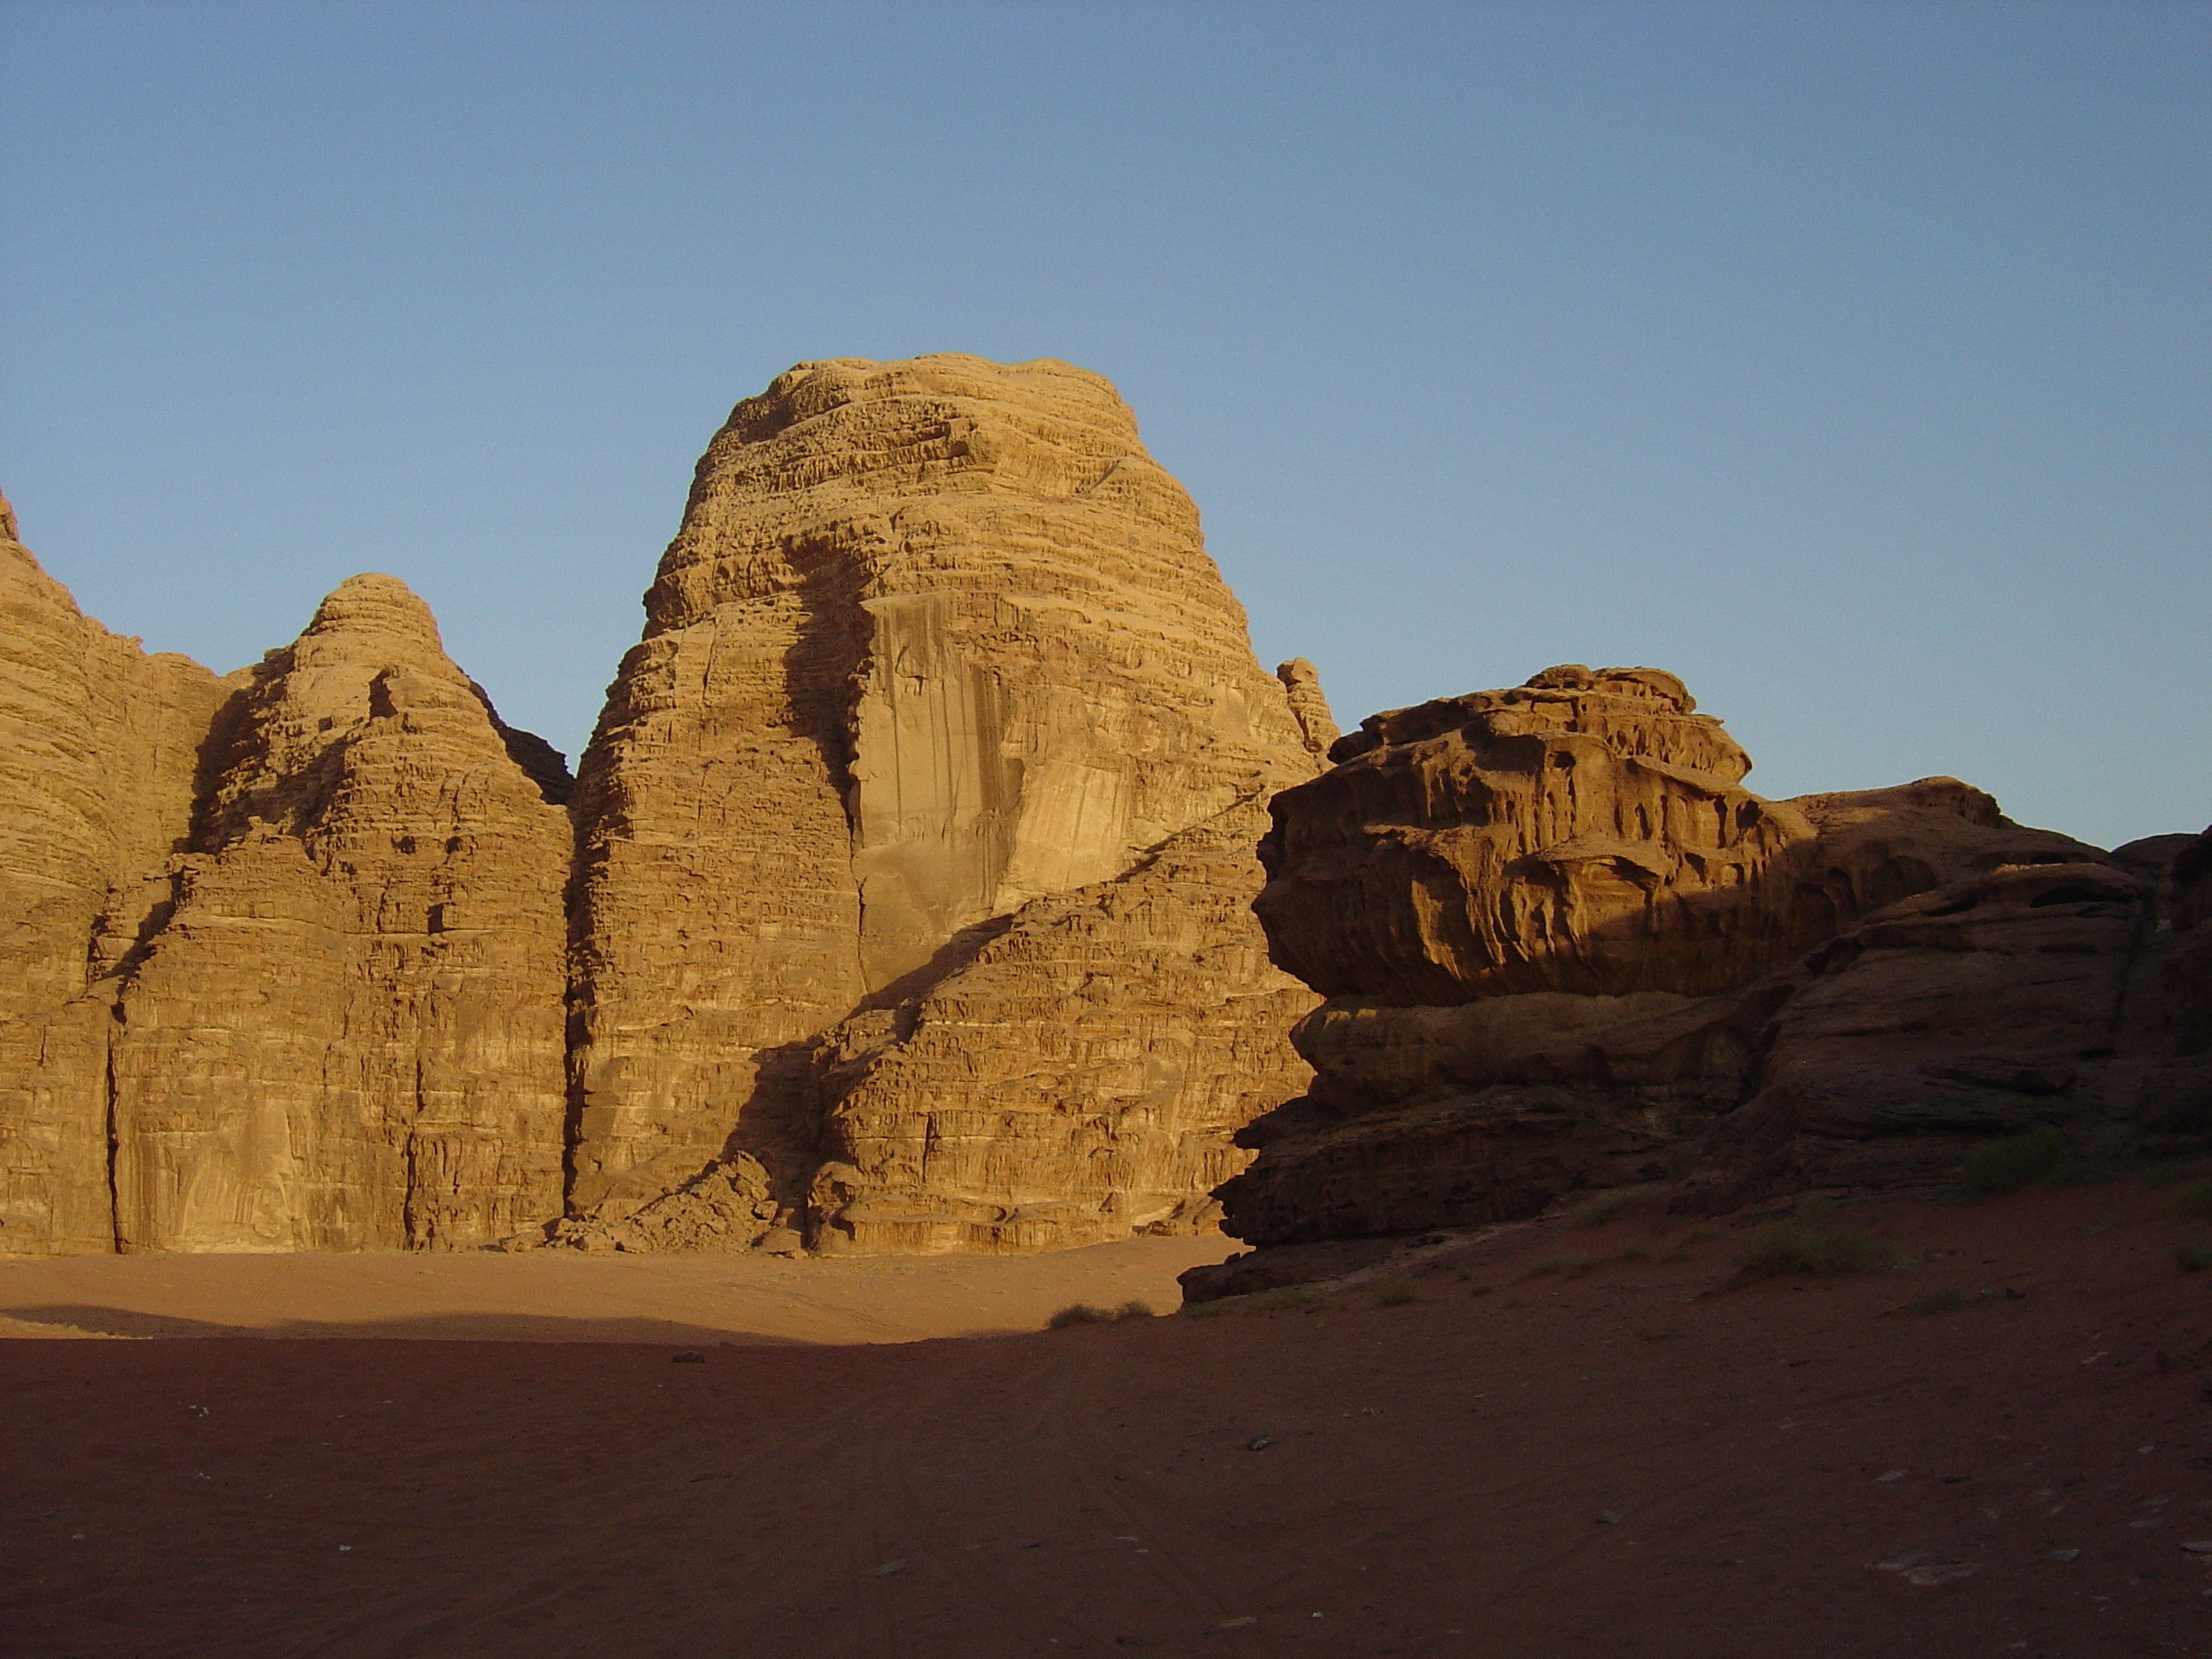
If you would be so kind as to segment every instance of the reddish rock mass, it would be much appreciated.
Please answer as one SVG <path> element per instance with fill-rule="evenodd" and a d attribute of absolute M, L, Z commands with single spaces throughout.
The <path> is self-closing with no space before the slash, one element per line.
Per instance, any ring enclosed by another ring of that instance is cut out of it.
<path fill-rule="evenodd" d="M 1515 687 L 1375 716 L 1334 747 L 1332 771 L 1277 796 L 1261 855 L 1270 878 L 1256 904 L 1276 959 L 1328 998 L 1294 1033 L 1315 1077 L 1305 1095 L 1243 1133 L 1260 1159 L 1222 1189 L 1230 1231 L 1251 1243 L 1291 1246 L 1530 1215 L 1575 1189 L 1674 1181 L 1679 1204 L 1718 1209 L 1802 1185 L 1881 1186 L 1954 1176 L 1963 1153 L 1991 1137 L 2048 1124 L 2089 1151 L 2152 1152 L 2212 1129 L 2212 1076 L 2205 1063 L 2203 841 L 2176 836 L 2110 854 L 2007 820 L 1986 793 L 1943 777 L 1886 790 L 1766 801 L 1742 787 L 1749 758 L 1669 674 L 1561 666 Z"/>

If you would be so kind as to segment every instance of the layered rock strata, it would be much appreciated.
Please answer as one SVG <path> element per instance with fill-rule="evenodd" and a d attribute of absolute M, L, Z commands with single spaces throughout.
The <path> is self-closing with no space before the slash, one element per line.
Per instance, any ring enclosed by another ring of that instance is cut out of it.
<path fill-rule="evenodd" d="M 504 730 L 481 692 L 445 655 L 428 608 L 394 579 L 357 575 L 330 595 L 297 642 L 250 670 L 215 725 L 191 851 L 170 863 L 171 914 L 121 985 L 111 1058 L 117 1239 L 128 1249 L 249 1250 L 453 1248 L 485 1244 L 556 1213 L 561 1204 L 565 1094 L 565 910 L 570 839 L 565 813 L 510 751 L 544 758 Z"/>
<path fill-rule="evenodd" d="M 1273 790 L 1316 772 L 1309 736 L 1327 716 L 1308 671 L 1303 703 L 1252 659 L 1242 612 L 1202 550 L 1195 508 L 1139 443 L 1133 419 L 1103 380 L 1063 364 L 943 356 L 882 364 L 848 360 L 800 365 L 738 407 L 701 462 L 686 517 L 648 594 L 647 636 L 626 659 L 580 772 L 576 1096 L 573 1237 L 641 1248 L 796 1238 L 857 1249 L 1021 1249 L 1073 1243 L 1187 1220 L 1237 1154 L 1227 1133 L 1293 1090 L 1283 1018 L 1311 999 L 1269 963 L 1245 905 L 1259 873 L 1240 846 Z"/>
<path fill-rule="evenodd" d="M 149 656 L 87 620 L 16 540 L 10 517 L 0 556 L 0 769 L 10 808 L 0 819 L 0 900 L 9 920 L 0 994 L 0 1249 L 18 1252 L 453 1247 L 483 1243 L 558 1213 L 562 1186 L 567 829 L 558 756 L 501 724 L 481 691 L 445 657 L 427 608 L 397 580 L 356 576 L 330 596 L 297 643 L 224 680 L 173 655 Z"/>
<path fill-rule="evenodd" d="M 295 644 L 224 680 L 89 623 L 11 538 L 0 566 L 0 766 L 21 808 L 0 817 L 0 891 L 12 915 L 0 1016 L 0 1249 L 280 1249 L 526 1243 L 568 1209 L 560 1236 L 590 1247 L 1025 1250 L 1209 1222 L 1209 1192 L 1246 1159 L 1230 1136 L 1298 1086 L 1285 1031 L 1314 998 L 1268 961 L 1249 904 L 1261 880 L 1250 848 L 1274 789 L 1313 775 L 1334 731 L 1310 664 L 1261 672 L 1182 491 L 1142 450 L 1132 416 L 1104 381 L 1062 363 L 804 363 L 738 407 L 708 453 L 575 787 L 549 746 L 507 726 L 443 651 L 428 610 L 392 578 L 357 576 L 329 597 Z"/>
<path fill-rule="evenodd" d="M 0 501 L 0 1252 L 35 1253 L 112 1249 L 115 1237 L 109 1176 L 108 1048 L 115 975 L 168 914 L 166 860 L 189 841 L 199 749 L 225 690 L 213 674 L 181 656 L 149 653 L 87 618 L 17 539 L 14 516 Z"/>
<path fill-rule="evenodd" d="M 1940 1177 L 1978 1138 L 2053 1121 L 2087 1139 L 2212 1128 L 2212 1097 L 2177 1060 L 2189 1042 L 2190 952 L 2162 948 L 2156 882 L 2173 848 L 2125 849 L 2145 870 L 2064 837 L 2012 824 L 1986 794 L 1946 778 L 1888 790 L 1765 801 L 1741 787 L 1749 760 L 1668 674 L 1564 666 L 1514 687 L 1376 716 L 1334 748 L 1334 769 L 1277 798 L 1262 855 L 1270 879 L 1256 904 L 1277 960 L 1328 998 L 1293 1034 L 1315 1074 L 1306 1095 L 1243 1132 L 1261 1158 L 1221 1190 L 1230 1231 L 1256 1244 L 1307 1243 L 1533 1215 L 1570 1189 L 1686 1178 L 1683 1201 L 1723 1208 L 1793 1183 L 1875 1184 Z M 2172 883 L 2177 925 L 2189 918 L 2186 877 Z"/>

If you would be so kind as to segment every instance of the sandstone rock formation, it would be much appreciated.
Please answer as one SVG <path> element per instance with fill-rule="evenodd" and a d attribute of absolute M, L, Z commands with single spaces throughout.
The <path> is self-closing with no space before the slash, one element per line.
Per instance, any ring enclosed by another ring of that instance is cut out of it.
<path fill-rule="evenodd" d="M 1327 719 L 1310 674 L 1294 696 L 1253 661 L 1241 611 L 1203 551 L 1191 501 L 1139 445 L 1133 417 L 1103 380 L 1064 364 L 945 357 L 802 364 L 737 408 L 701 462 L 686 517 L 647 597 L 647 634 L 625 660 L 580 773 L 574 1206 L 590 1217 L 571 1236 L 645 1248 L 796 1238 L 863 1249 L 1010 1249 L 1080 1243 L 1190 1216 L 1237 1155 L 1226 1132 L 1292 1091 L 1283 1015 L 1311 1000 L 1267 962 L 1244 902 L 1258 875 L 1237 845 L 1273 789 L 1316 770 L 1307 734 Z"/>
<path fill-rule="evenodd" d="M 1889 907 L 1811 953 L 1797 971 L 1792 994 L 1767 1025 L 1746 1083 L 1751 1096 L 1706 1147 L 1696 1187 L 1724 1202 L 1777 1185 L 1892 1186 L 1945 1172 L 1972 1139 L 2051 1124 L 2095 1143 L 2105 1124 L 2126 1124 L 2136 1115 L 2142 1069 L 2113 1063 L 2121 1046 L 2138 1055 L 2158 1046 L 2156 982 L 2142 983 L 2154 895 L 2143 879 L 2100 860 L 2063 864 L 2005 865 Z M 2153 1028 L 2123 1044 L 2131 1018 Z"/>
<path fill-rule="evenodd" d="M 1443 700 L 1375 717 L 1334 748 L 1334 770 L 1276 797 L 1259 911 L 1277 960 L 1329 998 L 1294 1034 L 1315 1075 L 1306 1095 L 1243 1132 L 1261 1158 L 1221 1190 L 1230 1231 L 1255 1243 L 1304 1243 L 1532 1215 L 1567 1190 L 1691 1176 L 1684 1200 L 1722 1208 L 1789 1183 L 1881 1184 L 1940 1174 L 1978 1137 L 2051 1121 L 2092 1137 L 2106 1123 L 2185 1134 L 2212 1128 L 2212 1093 L 2172 1059 L 2188 1044 L 2189 955 L 2173 952 L 2170 994 L 2160 995 L 2154 880 L 2069 838 L 2011 824 L 1985 794 L 1947 778 L 1886 790 L 1767 802 L 1741 787 L 1749 760 L 1670 677 L 1656 671 L 1559 668 L 1513 690 Z M 2154 878 L 2172 848 L 2136 850 Z M 2175 882 L 2177 923 L 2190 913 L 2186 878 Z"/>
<path fill-rule="evenodd" d="M 565 894 L 571 842 L 564 811 L 524 769 L 481 691 L 446 657 L 428 608 L 394 579 L 357 575 L 330 595 L 296 643 L 252 668 L 216 723 L 191 853 L 172 862 L 173 910 L 122 985 L 112 1059 L 117 1238 L 128 1249 L 264 1250 L 470 1246 L 492 1242 L 560 1209 L 564 1109 Z"/>
<path fill-rule="evenodd" d="M 2212 827 L 2178 852 L 2170 863 L 2170 913 L 2166 919 L 2173 938 L 2167 964 L 2167 998 L 2173 1046 L 2177 1055 L 2195 1059 L 2212 1051 Z"/>
<path fill-rule="evenodd" d="M 1251 850 L 1274 789 L 1312 776 L 1334 731 L 1310 664 L 1261 671 L 1182 490 L 1146 455 L 1110 386 L 1064 363 L 804 363 L 738 407 L 713 443 L 575 785 L 543 741 L 510 729 L 443 651 L 428 609 L 390 577 L 356 576 L 329 597 L 295 644 L 224 680 L 89 623 L 7 532 L 0 575 L 0 893 L 13 924 L 0 948 L 0 1249 L 319 1249 L 529 1243 L 562 1214 L 561 1237 L 592 1249 L 1028 1249 L 1209 1223 L 1212 1188 L 1246 1160 L 1231 1135 L 1297 1090 L 1286 1030 L 1315 999 L 1269 962 L 1249 905 L 1261 879 Z"/>
<path fill-rule="evenodd" d="M 86 619 L 13 536 L 0 549 L 0 899 L 9 920 L 0 999 L 0 1248 L 13 1251 L 325 1249 L 480 1244 L 559 1212 L 563 1115 L 564 892 L 570 854 L 557 755 L 501 726 L 480 690 L 446 659 L 427 609 L 391 578 L 356 577 L 330 596 L 297 644 L 222 681 L 180 656 L 149 656 Z"/>
<path fill-rule="evenodd" d="M 147 653 L 86 618 L 17 539 L 14 514 L 0 501 L 0 1251 L 36 1253 L 112 1249 L 115 1237 L 109 1182 L 107 1064 L 112 978 L 167 914 L 165 860 L 187 842 L 198 749 L 223 691 L 213 674 L 179 656 Z"/>

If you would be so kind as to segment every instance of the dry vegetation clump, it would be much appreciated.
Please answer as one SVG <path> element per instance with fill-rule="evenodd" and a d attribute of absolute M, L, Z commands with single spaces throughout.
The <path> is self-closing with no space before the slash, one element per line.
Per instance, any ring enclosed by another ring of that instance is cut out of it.
<path fill-rule="evenodd" d="M 1966 1304 L 1965 1292 L 1955 1286 L 1948 1286 L 1930 1291 L 1902 1305 L 1900 1311 L 1909 1315 L 1924 1316 L 1955 1311 Z"/>
<path fill-rule="evenodd" d="M 1374 1287 L 1377 1304 L 1385 1307 L 1407 1305 L 1420 1299 L 1415 1284 L 1410 1277 L 1400 1276 L 1378 1281 Z"/>
<path fill-rule="evenodd" d="M 2198 1237 L 2185 1237 L 2173 1246 L 2172 1255 L 2178 1268 L 2185 1273 L 2196 1273 L 2212 1267 L 2212 1243 Z"/>
<path fill-rule="evenodd" d="M 2199 1220 L 2212 1219 L 2212 1177 L 2200 1177 L 2188 1182 L 2179 1188 L 2172 1198 L 2172 1209 L 2177 1215 L 2185 1218 Z"/>
<path fill-rule="evenodd" d="M 1655 1213 L 1662 1208 L 1666 1199 L 1663 1186 L 1649 1185 L 1611 1189 L 1595 1194 L 1571 1208 L 1564 1218 L 1567 1225 L 1580 1229 L 1595 1228 L 1626 1216 Z"/>
<path fill-rule="evenodd" d="M 2029 1130 L 1984 1145 L 1966 1156 L 1962 1165 L 1962 1183 L 1977 1197 L 1990 1197 L 2013 1194 L 2051 1176 L 2067 1157 L 2067 1143 L 2057 1129 L 2046 1126 Z"/>
<path fill-rule="evenodd" d="M 2163 1161 L 2148 1165 L 2136 1171 L 2138 1177 L 2144 1186 L 2155 1188 L 2181 1182 L 2202 1174 L 2203 1161 L 2201 1158 L 2186 1157 Z"/>
<path fill-rule="evenodd" d="M 2115 1172 L 2108 1164 L 2075 1154 L 2059 1131 L 2046 1125 L 1990 1143 L 1968 1154 L 1962 1164 L 1962 1182 L 1976 1197 L 1992 1197 L 2014 1193 L 2037 1182 L 2054 1190 L 2071 1186 L 2095 1184 L 2112 1179 Z"/>
<path fill-rule="evenodd" d="M 1052 1314 L 1047 1322 L 1047 1329 L 1058 1329 L 1080 1324 L 1115 1322 L 1121 1321 L 1154 1317 L 1154 1310 L 1142 1300 L 1132 1299 L 1111 1310 L 1081 1302 L 1066 1304 Z"/>
<path fill-rule="evenodd" d="M 1571 1252 L 1543 1258 L 1532 1265 L 1521 1275 L 1521 1282 L 1535 1278 L 1557 1274 L 1568 1279 L 1579 1278 L 1592 1271 L 1598 1264 L 1598 1258 L 1588 1253 Z"/>
<path fill-rule="evenodd" d="M 1899 1258 L 1895 1247 L 1832 1215 L 1826 1203 L 1801 1198 L 1794 1214 L 1756 1230 L 1745 1241 L 1739 1257 L 1739 1278 L 1745 1279 L 1796 1274 L 1831 1275 L 1869 1271 L 1895 1264 Z"/>

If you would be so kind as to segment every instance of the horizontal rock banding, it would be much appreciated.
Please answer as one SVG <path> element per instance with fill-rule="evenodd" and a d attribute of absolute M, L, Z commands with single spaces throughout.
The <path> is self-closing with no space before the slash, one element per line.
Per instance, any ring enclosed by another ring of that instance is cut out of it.
<path fill-rule="evenodd" d="M 295 644 L 225 679 L 106 635 L 11 539 L 0 565 L 0 771 L 21 807 L 0 816 L 0 884 L 15 917 L 0 1024 L 0 1249 L 461 1248 L 544 1230 L 596 1247 L 1031 1249 L 1204 1222 L 1209 1190 L 1246 1160 L 1231 1134 L 1297 1088 L 1286 1029 L 1313 998 L 1270 963 L 1248 906 L 1261 876 L 1250 850 L 1273 789 L 1312 775 L 1334 729 L 1309 665 L 1261 672 L 1182 489 L 1142 451 L 1133 417 L 1103 380 L 1064 363 L 804 363 L 738 407 L 709 449 L 574 787 L 547 744 L 508 727 L 442 649 L 428 609 L 391 577 L 356 576 L 332 593 Z"/>

